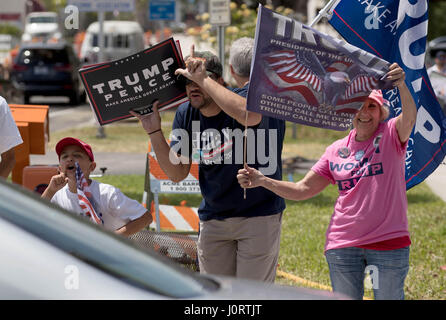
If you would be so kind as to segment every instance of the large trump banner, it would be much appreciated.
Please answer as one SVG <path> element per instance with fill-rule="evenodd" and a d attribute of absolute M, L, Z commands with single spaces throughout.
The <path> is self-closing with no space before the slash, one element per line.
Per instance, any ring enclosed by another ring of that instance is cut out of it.
<path fill-rule="evenodd" d="M 248 110 L 257 112 L 269 116 L 306 125 L 342 131 L 349 129 L 355 112 L 360 109 L 363 103 L 373 89 L 392 88 L 391 82 L 382 79 L 391 64 L 377 56 L 338 39 L 333 38 L 288 17 L 279 14 L 260 5 L 258 16 L 255 40 L 255 50 L 247 99 Z"/>
<path fill-rule="evenodd" d="M 445 145 L 446 139 L 446 123 L 445 116 L 436 97 L 425 68 L 425 58 L 428 16 L 428 2 L 424 0 L 404 0 L 356 1 L 338 0 L 336 6 L 332 8 L 332 16 L 329 22 L 349 43 L 368 51 L 390 62 L 397 62 L 405 71 L 407 84 L 417 105 L 418 112 L 416 124 L 409 141 L 406 157 L 406 189 L 410 188 L 421 182 L 434 171 L 443 160 L 446 153 Z M 384 97 L 390 102 L 391 116 L 397 116 L 401 111 L 401 104 L 398 89 L 384 90 Z"/>

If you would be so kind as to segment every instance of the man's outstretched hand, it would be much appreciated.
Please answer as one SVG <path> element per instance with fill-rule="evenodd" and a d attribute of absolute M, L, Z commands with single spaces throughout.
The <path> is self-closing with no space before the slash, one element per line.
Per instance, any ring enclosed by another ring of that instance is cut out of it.
<path fill-rule="evenodd" d="M 194 82 L 200 86 L 203 82 L 207 75 L 205 64 L 206 60 L 203 58 L 195 57 L 195 53 L 194 44 L 191 47 L 191 53 L 186 62 L 186 68 L 184 69 L 179 68 L 175 72 L 176 75 L 181 75 L 185 77 Z"/>
<path fill-rule="evenodd" d="M 159 102 L 160 101 L 155 101 L 153 105 L 153 112 L 149 114 L 144 115 L 140 115 L 140 114 L 133 111 L 129 111 L 129 113 L 139 119 L 145 131 L 149 134 L 153 132 L 157 131 L 161 129 L 161 119 L 158 108 Z"/>

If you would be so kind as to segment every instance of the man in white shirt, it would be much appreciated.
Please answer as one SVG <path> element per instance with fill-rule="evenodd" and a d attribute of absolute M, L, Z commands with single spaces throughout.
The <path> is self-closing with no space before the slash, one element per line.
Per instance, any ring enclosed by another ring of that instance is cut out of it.
<path fill-rule="evenodd" d="M 432 86 L 439 102 L 444 111 L 446 108 L 446 51 L 440 50 L 435 53 L 435 64 L 427 70 Z"/>
<path fill-rule="evenodd" d="M 446 76 L 446 51 L 440 50 L 436 52 L 435 57 L 435 64 L 427 70 L 429 76 L 430 76 L 432 72 L 436 72 Z"/>
<path fill-rule="evenodd" d="M 93 205 L 95 213 L 100 217 L 101 223 L 105 229 L 112 231 L 125 236 L 131 235 L 141 230 L 149 225 L 152 221 L 152 215 L 137 201 L 129 198 L 122 193 L 119 189 L 107 184 L 102 183 L 89 179 L 90 173 L 95 169 L 96 165 L 91 147 L 86 143 L 76 138 L 66 137 L 58 142 L 55 149 L 59 157 L 59 174 L 52 177 L 50 182 L 42 197 L 48 199 L 65 209 L 81 215 L 85 215 L 85 211 L 82 207 L 85 202 L 82 202 L 82 192 L 78 188 L 78 182 L 76 176 L 76 163 L 78 164 L 85 178 L 88 185 L 90 196 L 87 201 Z"/>
<path fill-rule="evenodd" d="M 13 118 L 9 107 L 5 99 L 0 96 L 0 156 L 1 154 L 0 163 L 0 177 L 6 179 L 11 172 L 15 164 L 15 154 L 14 147 L 23 143 L 21 136 Z"/>

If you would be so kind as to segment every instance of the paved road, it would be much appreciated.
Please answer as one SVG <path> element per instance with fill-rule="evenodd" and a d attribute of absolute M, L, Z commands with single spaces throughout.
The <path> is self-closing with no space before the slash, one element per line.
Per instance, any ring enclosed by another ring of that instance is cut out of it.
<path fill-rule="evenodd" d="M 95 152 L 94 154 L 97 167 L 93 173 L 93 175 L 97 175 L 101 174 L 100 168 L 107 168 L 105 175 L 131 174 L 145 174 L 146 154 L 142 153 L 127 153 L 105 152 Z M 52 151 L 48 151 L 45 155 L 30 155 L 30 161 L 32 165 L 47 165 L 58 164 L 56 152 Z"/>
<path fill-rule="evenodd" d="M 428 185 L 434 193 L 438 196 L 444 201 L 446 202 L 446 164 L 440 164 L 434 172 L 425 180 Z"/>
<path fill-rule="evenodd" d="M 49 121 L 50 133 L 77 127 L 88 126 L 93 126 L 98 125 L 89 104 L 84 104 L 77 106 L 71 106 L 67 104 L 68 100 L 63 97 L 31 97 L 31 103 L 50 105 L 49 116 Z M 98 164 L 96 169 L 92 174 L 101 174 L 100 168 L 107 168 L 105 174 L 145 174 L 146 156 L 145 152 L 139 153 L 94 152 L 95 160 Z M 30 161 L 32 165 L 50 165 L 58 163 L 55 151 L 47 149 L 46 155 L 30 155 Z"/>
<path fill-rule="evenodd" d="M 85 125 L 92 126 L 96 123 L 94 116 L 89 104 L 85 103 L 77 106 L 68 105 L 68 98 L 64 97 L 52 97 L 32 96 L 30 103 L 35 104 L 50 105 L 49 114 L 49 120 L 50 133 L 58 131 Z"/>

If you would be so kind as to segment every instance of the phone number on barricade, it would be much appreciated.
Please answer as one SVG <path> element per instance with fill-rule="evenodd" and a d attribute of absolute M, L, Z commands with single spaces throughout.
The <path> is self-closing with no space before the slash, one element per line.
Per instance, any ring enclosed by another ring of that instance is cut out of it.
<path fill-rule="evenodd" d="M 160 181 L 160 192 L 163 193 L 170 193 L 168 192 L 177 193 L 200 193 L 200 188 L 198 180 L 184 180 L 178 183 L 167 180 L 163 181 Z"/>

